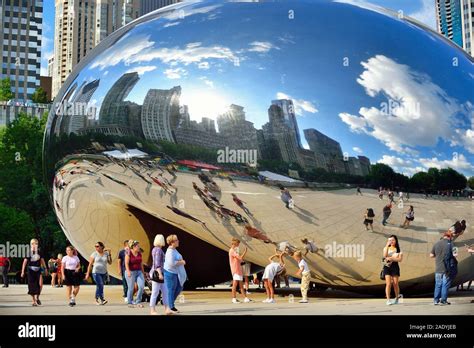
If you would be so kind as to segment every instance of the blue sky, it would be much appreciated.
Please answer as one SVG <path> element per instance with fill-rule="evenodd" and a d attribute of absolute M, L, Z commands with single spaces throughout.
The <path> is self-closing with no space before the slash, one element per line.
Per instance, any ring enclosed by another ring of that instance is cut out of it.
<path fill-rule="evenodd" d="M 371 0 L 367 2 L 397 11 L 401 10 L 404 13 L 414 17 L 415 18 L 435 29 L 436 23 L 434 5 L 434 1 L 430 0 Z M 42 63 L 42 75 L 46 75 L 48 58 L 52 56 L 54 47 L 54 15 L 55 11 L 54 6 L 55 1 L 51 0 L 47 0 L 43 2 L 44 9 L 43 22 Z"/>
<path fill-rule="evenodd" d="M 468 175 L 474 175 L 474 102 L 472 92 L 474 85 L 474 67 L 462 53 L 431 32 L 376 11 L 367 11 L 362 0 L 334 0 L 338 3 L 322 2 L 308 8 L 304 1 L 290 3 L 296 14 L 296 23 L 281 15 L 288 10 L 289 3 L 223 4 L 218 1 L 185 7 L 186 16 L 184 20 L 173 13 L 136 25 L 120 36 L 112 47 L 96 54 L 76 78 L 77 85 L 97 79 L 101 81 L 90 102 L 99 109 L 104 97 L 111 87 L 125 72 L 138 72 L 140 79 L 126 99 L 141 105 L 149 89 L 169 89 L 178 85 L 182 87 L 181 104 L 189 106 L 191 118 L 199 121 L 203 117 L 215 118 L 231 103 L 243 106 L 248 120 L 259 130 L 268 120 L 268 107 L 273 99 L 292 99 L 295 103 L 299 130 L 314 128 L 340 142 L 342 149 L 350 155 L 366 155 L 373 162 L 382 162 L 407 175 L 432 167 L 444 168 L 450 166 Z M 379 1 L 373 2 L 414 17 L 434 28 L 433 1 Z M 457 67 L 450 66 L 453 55 L 460 55 Z M 343 56 L 351 62 L 347 67 L 342 64 Z M 398 105 L 387 106 L 396 100 Z"/>

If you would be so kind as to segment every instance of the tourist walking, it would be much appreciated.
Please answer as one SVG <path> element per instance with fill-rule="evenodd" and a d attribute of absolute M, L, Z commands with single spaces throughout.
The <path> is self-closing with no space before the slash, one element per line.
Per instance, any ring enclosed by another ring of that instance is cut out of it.
<path fill-rule="evenodd" d="M 129 244 L 129 240 L 124 240 L 123 244 L 123 248 L 119 251 L 117 259 L 118 273 L 121 277 L 122 281 L 123 293 L 123 299 L 126 304 L 128 301 L 127 296 L 128 298 L 128 288 L 125 269 L 125 257 L 129 250 L 128 244 Z"/>
<path fill-rule="evenodd" d="M 272 284 L 275 277 L 278 275 L 282 276 L 286 274 L 285 264 L 283 258 L 286 253 L 277 253 L 269 257 L 270 264 L 268 264 L 265 268 L 262 278 L 266 291 L 267 298 L 261 302 L 265 303 L 275 303 L 274 296 L 274 289 Z M 275 261 L 276 258 L 278 258 L 278 261 Z"/>
<path fill-rule="evenodd" d="M 293 258 L 297 261 L 298 265 L 298 270 L 296 275 L 301 277 L 301 283 L 300 290 L 302 295 L 302 299 L 298 302 L 301 303 L 308 303 L 307 294 L 309 289 L 310 279 L 310 271 L 307 262 L 303 259 L 302 254 L 302 252 L 298 250 L 293 254 Z"/>
<path fill-rule="evenodd" d="M 142 296 L 144 289 L 145 280 L 144 275 L 145 274 L 143 266 L 141 249 L 138 241 L 131 241 L 130 247 L 130 251 L 126 254 L 125 259 L 125 264 L 127 284 L 127 302 L 129 307 L 133 308 L 137 307 L 139 308 L 143 308 L 142 301 Z M 138 288 L 136 297 L 134 302 L 133 297 L 135 282 Z"/>
<path fill-rule="evenodd" d="M 415 218 L 414 207 L 411 205 L 410 205 L 408 210 L 405 214 L 405 220 L 402 225 L 401 227 L 406 229 L 414 219 Z"/>
<path fill-rule="evenodd" d="M 363 222 L 366 228 L 366 230 L 369 230 L 369 225 L 370 227 L 370 228 L 373 232 L 373 223 L 375 215 L 373 209 L 368 207 L 364 216 L 364 222 Z"/>
<path fill-rule="evenodd" d="M 77 254 L 76 249 L 72 246 L 68 246 L 66 249 L 66 255 L 62 259 L 62 266 L 61 270 L 63 279 L 66 286 L 66 290 L 67 296 L 69 300 L 69 306 L 74 307 L 76 304 L 76 298 L 79 293 L 82 275 L 80 260 Z"/>
<path fill-rule="evenodd" d="M 57 275 L 57 269 L 58 271 L 57 263 L 57 259 L 54 258 L 54 255 L 50 257 L 50 258 L 48 261 L 48 270 L 51 276 L 51 287 L 58 287 L 57 283 L 56 285 Z"/>
<path fill-rule="evenodd" d="M 383 209 L 383 216 L 382 225 L 386 226 L 385 225 L 387 224 L 387 220 L 388 220 L 390 216 L 392 211 L 391 210 L 392 206 L 391 203 L 388 203 Z"/>
<path fill-rule="evenodd" d="M 99 241 L 95 245 L 95 251 L 91 255 L 89 259 L 89 263 L 86 274 L 85 280 L 88 280 L 92 268 L 92 275 L 93 279 L 96 284 L 95 300 L 97 305 L 105 305 L 108 301 L 104 297 L 104 285 L 106 281 L 107 277 L 107 264 L 112 264 L 112 258 L 110 249 L 105 249 L 105 244 Z"/>
<path fill-rule="evenodd" d="M 62 262 L 63 254 L 59 253 L 57 256 L 56 265 L 57 263 L 57 287 L 63 287 L 63 283 L 62 268 Z"/>
<path fill-rule="evenodd" d="M 306 238 L 305 238 L 300 241 L 302 242 L 304 246 L 305 252 L 304 256 L 306 256 L 308 253 L 309 252 L 313 253 L 317 253 L 319 249 L 314 242 L 315 241 L 309 240 Z"/>
<path fill-rule="evenodd" d="M 179 312 L 175 306 L 175 302 L 182 290 L 185 282 L 187 279 L 185 268 L 186 263 L 181 254 L 176 250 L 179 246 L 179 241 L 177 236 L 173 234 L 168 236 L 166 239 L 168 246 L 165 256 L 164 270 L 165 282 L 168 293 L 168 304 L 171 310 L 175 312 Z"/>
<path fill-rule="evenodd" d="M 245 205 L 245 202 L 240 199 L 235 195 L 237 194 L 232 193 L 232 195 L 234 203 L 236 203 L 247 215 L 252 216 L 251 212 L 249 210 Z"/>
<path fill-rule="evenodd" d="M 244 298 L 244 302 L 247 303 L 251 301 L 246 295 L 245 291 L 243 287 L 243 273 L 242 266 L 243 260 L 246 254 L 248 249 L 246 248 L 242 255 L 239 254 L 239 250 L 240 240 L 236 238 L 232 238 L 231 246 L 229 250 L 229 261 L 232 277 L 232 303 L 236 304 L 241 302 L 236 298 L 237 286 L 239 286 L 240 291 Z"/>
<path fill-rule="evenodd" d="M 44 260 L 40 253 L 39 247 L 39 243 L 37 239 L 31 239 L 30 244 L 30 256 L 26 257 L 23 261 L 21 275 L 23 279 L 26 273 L 28 280 L 28 293 L 32 298 L 32 305 L 35 306 L 41 305 L 40 296 L 43 287 L 43 283 L 42 268 L 45 272 L 45 275 L 48 276 L 48 271 Z"/>
<path fill-rule="evenodd" d="M 4 257 L 4 253 L 3 249 L 0 249 L 0 277 L 1 275 L 3 282 L 3 286 L 1 287 L 5 288 L 9 287 L 8 274 L 10 270 L 11 266 L 11 264 L 10 259 L 5 256 Z"/>
<path fill-rule="evenodd" d="M 384 261 L 383 274 L 385 279 L 386 285 L 385 291 L 387 302 L 386 304 L 389 305 L 398 304 L 400 295 L 399 283 L 400 271 L 399 264 L 403 259 L 403 254 L 400 249 L 397 236 L 391 235 L 388 239 L 387 244 L 383 250 L 383 263 Z M 391 294 L 391 288 L 393 282 L 394 293 L 395 291 L 395 298 L 392 302 L 390 298 Z"/>
<path fill-rule="evenodd" d="M 157 234 L 154 240 L 152 252 L 152 266 L 150 270 L 149 276 L 152 282 L 152 294 L 150 300 L 150 315 L 156 315 L 158 314 L 155 308 L 156 306 L 160 291 L 165 314 L 168 315 L 175 314 L 171 310 L 168 305 L 168 295 L 167 288 L 165 283 L 164 274 L 164 263 L 165 255 L 162 249 L 165 245 L 164 235 L 160 234 Z"/>
<path fill-rule="evenodd" d="M 452 236 L 452 232 L 448 230 L 448 231 L 444 233 L 443 238 L 433 245 L 430 255 L 431 258 L 435 258 L 435 278 L 434 301 L 434 305 L 449 305 L 448 298 L 448 292 L 452 282 L 453 275 L 448 273 L 450 270 L 445 266 L 449 266 L 449 264 L 445 262 L 454 257 L 452 253 L 452 246 L 451 242 Z"/>

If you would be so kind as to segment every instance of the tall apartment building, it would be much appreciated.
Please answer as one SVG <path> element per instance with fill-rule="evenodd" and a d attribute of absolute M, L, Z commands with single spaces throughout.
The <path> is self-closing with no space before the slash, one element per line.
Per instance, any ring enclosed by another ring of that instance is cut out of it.
<path fill-rule="evenodd" d="M 463 36 L 463 48 L 472 56 L 474 56 L 474 0 L 462 0 L 461 7 L 462 30 Z"/>
<path fill-rule="evenodd" d="M 148 13 L 163 7 L 171 5 L 177 3 L 181 2 L 183 0 L 140 0 L 140 16 L 144 15 Z"/>
<path fill-rule="evenodd" d="M 43 0 L 0 0 L 0 34 L 2 38 L 1 52 L 2 60 L 1 78 L 9 77 L 11 81 L 11 89 L 15 99 L 30 99 L 36 88 L 40 86 L 41 47 L 42 33 Z"/>
<path fill-rule="evenodd" d="M 140 4 L 139 0 L 56 0 L 55 23 L 54 54 L 53 83 L 53 96 L 56 96 L 60 88 L 72 70 L 86 54 L 92 50 L 100 41 L 122 26 L 139 17 L 140 13 Z"/>
<path fill-rule="evenodd" d="M 461 0 L 436 0 L 437 24 L 437 28 L 439 33 L 448 38 L 457 44 L 458 46 L 463 47 L 462 23 L 461 12 Z"/>

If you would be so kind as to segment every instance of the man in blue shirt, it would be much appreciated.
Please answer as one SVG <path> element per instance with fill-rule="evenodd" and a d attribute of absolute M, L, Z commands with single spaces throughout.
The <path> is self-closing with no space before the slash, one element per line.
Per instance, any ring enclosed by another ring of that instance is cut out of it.
<path fill-rule="evenodd" d="M 126 279 L 125 268 L 125 257 L 126 255 L 129 251 L 128 242 L 130 241 L 126 240 L 123 242 L 124 248 L 118 252 L 118 257 L 117 261 L 118 265 L 118 271 L 122 278 L 123 292 L 123 296 L 125 304 L 127 301 L 127 294 L 128 288 Z"/>

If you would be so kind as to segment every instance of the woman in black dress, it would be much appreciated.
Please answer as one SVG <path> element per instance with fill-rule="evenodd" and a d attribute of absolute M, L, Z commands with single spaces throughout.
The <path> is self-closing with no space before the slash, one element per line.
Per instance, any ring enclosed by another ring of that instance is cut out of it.
<path fill-rule="evenodd" d="M 22 267 L 21 277 L 24 278 L 25 274 L 25 271 L 27 271 L 28 284 L 28 294 L 32 296 L 33 306 L 41 305 L 41 302 L 39 298 L 42 289 L 43 283 L 42 272 L 42 268 L 45 272 L 46 277 L 48 273 L 45 262 L 39 252 L 38 241 L 37 239 L 32 239 L 30 242 L 30 256 L 24 259 Z"/>

